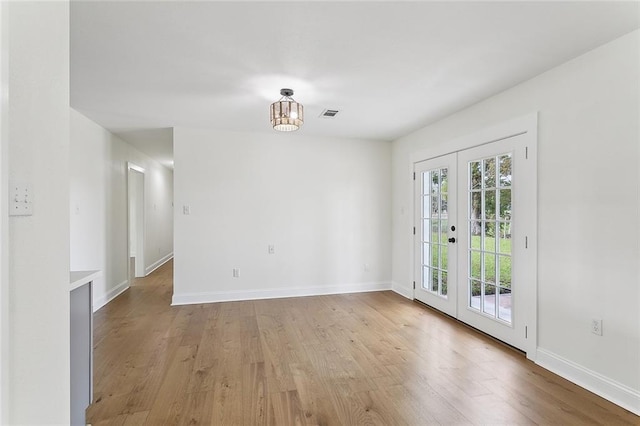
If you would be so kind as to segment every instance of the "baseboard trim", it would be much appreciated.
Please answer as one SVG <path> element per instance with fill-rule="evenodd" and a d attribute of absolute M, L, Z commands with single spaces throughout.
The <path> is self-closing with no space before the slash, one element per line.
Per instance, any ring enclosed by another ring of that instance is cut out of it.
<path fill-rule="evenodd" d="M 368 283 L 347 284 L 317 287 L 291 288 L 281 288 L 261 290 L 232 291 L 174 294 L 172 298 L 172 306 L 181 305 L 250 300 L 297 297 L 353 293 L 391 290 L 392 286 L 390 282 L 372 282 Z"/>
<path fill-rule="evenodd" d="M 414 298 L 413 292 L 411 288 L 408 288 L 396 282 L 392 282 L 392 291 L 408 299 L 413 300 Z"/>
<path fill-rule="evenodd" d="M 129 280 L 125 280 L 109 291 L 103 296 L 98 298 L 99 299 L 94 300 L 93 312 L 97 311 L 117 297 L 125 291 L 130 288 Z"/>
<path fill-rule="evenodd" d="M 620 406 L 640 416 L 640 392 L 575 363 L 545 349 L 538 348 L 537 351 L 536 363 L 542 367 Z"/>
<path fill-rule="evenodd" d="M 145 276 L 148 275 L 153 272 L 161 266 L 173 258 L 173 252 L 171 252 L 145 269 Z"/>

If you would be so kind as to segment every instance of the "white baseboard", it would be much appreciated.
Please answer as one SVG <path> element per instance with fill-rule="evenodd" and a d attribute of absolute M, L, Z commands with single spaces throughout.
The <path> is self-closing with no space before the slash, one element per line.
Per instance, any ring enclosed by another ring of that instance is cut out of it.
<path fill-rule="evenodd" d="M 408 299 L 412 300 L 414 299 L 413 290 L 412 288 L 408 288 L 396 282 L 392 282 L 392 290 L 398 294 Z"/>
<path fill-rule="evenodd" d="M 125 280 L 109 291 L 105 295 L 94 300 L 93 308 L 93 312 L 95 312 L 101 308 L 121 294 L 125 291 L 130 287 L 128 280 Z"/>
<path fill-rule="evenodd" d="M 174 294 L 172 300 L 172 305 L 180 305 L 210 303 L 220 302 L 265 299 L 310 296 L 364 292 L 392 290 L 391 282 L 373 282 L 369 283 L 348 284 L 316 287 L 294 288 L 282 288 L 259 290 L 231 291 L 176 294 Z"/>
<path fill-rule="evenodd" d="M 546 369 L 624 408 L 640 416 L 640 391 L 631 388 L 577 364 L 560 356 L 542 348 L 538 348 L 537 351 L 536 363 Z"/>
<path fill-rule="evenodd" d="M 161 266 L 173 258 L 173 252 L 171 252 L 154 263 L 145 269 L 145 276 L 148 275 L 153 272 Z"/>

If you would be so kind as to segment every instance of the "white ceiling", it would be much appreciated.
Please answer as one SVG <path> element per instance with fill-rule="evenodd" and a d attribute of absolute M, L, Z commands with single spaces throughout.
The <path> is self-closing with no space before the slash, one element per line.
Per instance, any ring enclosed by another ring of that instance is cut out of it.
<path fill-rule="evenodd" d="M 188 2 L 91 2 L 75 1 L 71 3 L 71 106 L 167 165 L 171 157 L 171 126 L 189 126 L 241 131 L 272 132 L 268 119 L 268 104 L 280 98 L 279 90 L 285 86 L 295 90 L 294 98 L 305 105 L 305 123 L 299 134 L 392 140 L 530 78 L 598 46 L 640 27 L 639 2 Z M 325 108 L 341 110 L 335 119 L 318 118 Z"/>

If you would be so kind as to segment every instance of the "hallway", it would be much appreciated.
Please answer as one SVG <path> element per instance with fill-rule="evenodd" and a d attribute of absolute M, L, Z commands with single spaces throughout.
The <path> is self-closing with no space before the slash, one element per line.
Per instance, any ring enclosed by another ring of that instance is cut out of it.
<path fill-rule="evenodd" d="M 131 288 L 95 314 L 94 348 L 94 404 L 89 408 L 87 420 L 93 425 L 180 424 L 249 425 L 270 424 L 356 425 L 360 424 L 409 425 L 451 424 L 638 424 L 638 417 L 591 393 L 531 363 L 519 353 L 421 305 L 405 299 L 392 292 L 380 292 L 222 303 L 171 307 L 173 264 L 172 260 L 144 279 L 136 279 Z"/>

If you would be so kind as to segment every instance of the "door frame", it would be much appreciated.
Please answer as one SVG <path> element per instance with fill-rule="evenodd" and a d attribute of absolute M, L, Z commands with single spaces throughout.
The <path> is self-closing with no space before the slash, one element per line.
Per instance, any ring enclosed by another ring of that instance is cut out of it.
<path fill-rule="evenodd" d="M 525 136 L 527 147 L 527 157 L 537 173 L 538 113 L 534 112 L 478 131 L 423 150 L 417 151 L 410 155 L 409 171 L 412 175 L 416 163 L 434 158 L 498 141 L 520 135 Z M 528 359 L 535 361 L 537 352 L 537 271 L 538 267 L 537 258 L 537 177 L 529 186 L 529 190 L 536 194 L 535 199 L 536 207 L 530 216 L 528 221 L 522 224 L 528 231 L 528 258 L 534 265 L 525 287 L 528 289 L 526 297 L 530 302 L 520 314 L 527 325 L 527 337 L 524 349 Z M 411 175 L 411 209 L 413 216 L 409 252 L 411 278 L 415 279 L 416 264 L 415 241 L 413 233 L 413 227 L 416 222 L 416 201 L 413 188 L 414 182 Z M 413 297 L 415 300 L 415 290 L 413 290 Z"/>
<path fill-rule="evenodd" d="M 145 184 L 145 169 L 132 162 L 127 162 L 127 183 L 126 187 L 127 197 L 127 223 L 126 230 L 127 234 L 126 238 L 127 244 L 126 258 L 127 270 L 127 280 L 131 277 L 130 253 L 131 249 L 130 236 L 131 228 L 130 230 L 131 219 L 130 215 L 131 199 L 130 185 L 132 181 L 132 173 L 140 173 L 142 176 L 142 194 L 136 193 L 136 201 L 137 207 L 143 207 L 140 209 L 136 207 L 136 217 L 142 220 L 136 222 L 136 257 L 134 274 L 136 278 L 146 276 L 145 263 L 144 264 L 145 254 L 145 249 L 144 245 L 145 239 L 145 194 L 144 190 Z"/>

